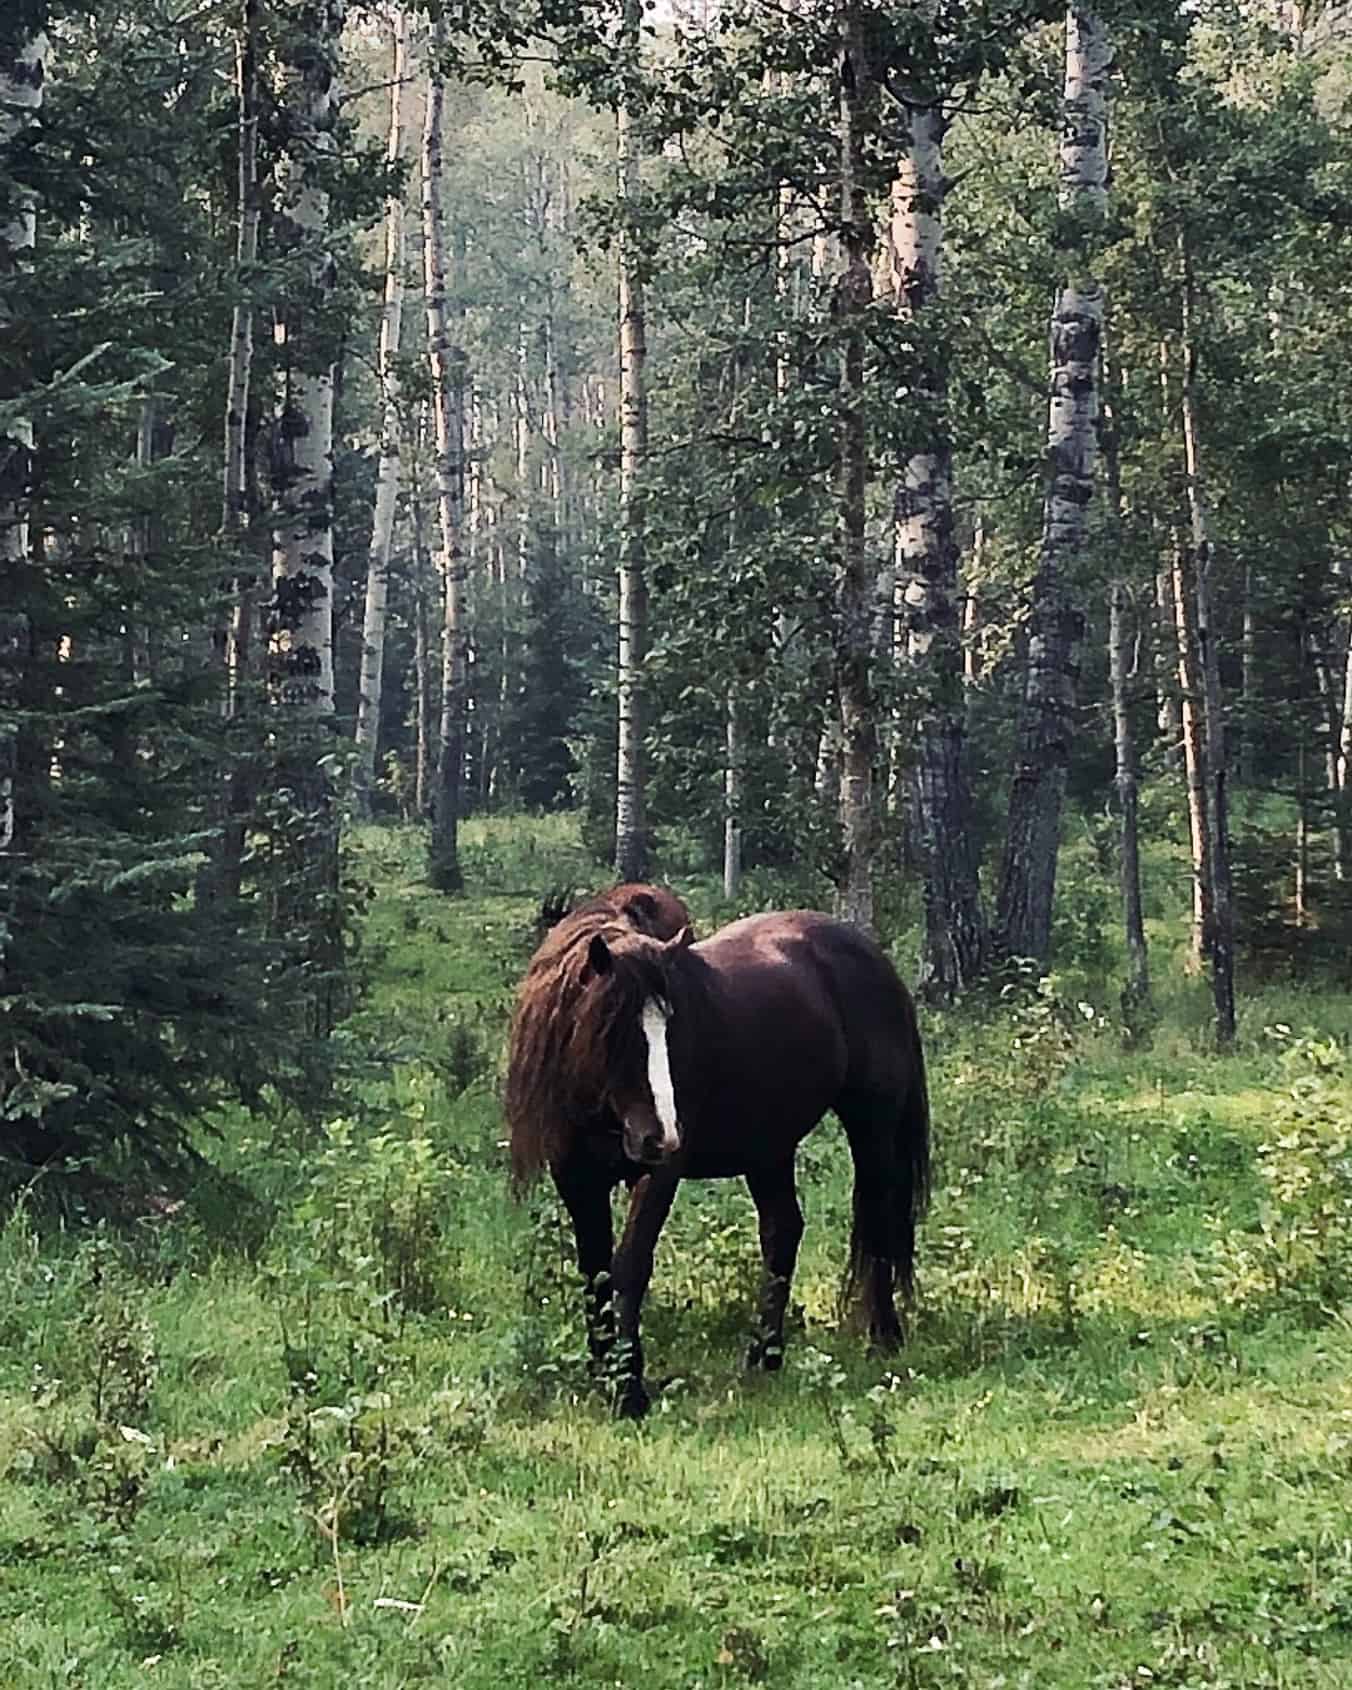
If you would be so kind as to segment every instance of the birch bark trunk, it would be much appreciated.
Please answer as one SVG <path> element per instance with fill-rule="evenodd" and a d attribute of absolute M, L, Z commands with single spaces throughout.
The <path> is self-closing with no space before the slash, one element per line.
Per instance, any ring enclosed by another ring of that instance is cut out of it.
<path fill-rule="evenodd" d="M 640 188 L 639 151 L 631 99 L 627 92 L 620 104 L 617 117 L 619 191 L 624 213 L 619 250 L 620 412 L 621 433 L 619 601 L 618 616 L 618 740 L 616 806 L 616 874 L 621 881 L 645 879 L 648 870 L 649 844 L 647 835 L 643 741 L 645 727 L 643 674 L 648 640 L 648 594 L 645 570 L 645 526 L 641 480 L 649 442 L 646 388 L 646 317 L 638 238 L 634 228 Z M 623 0 L 620 52 L 624 73 L 636 78 L 639 70 L 642 0 Z"/>
<path fill-rule="evenodd" d="M 15 795 L 18 766 L 18 732 L 13 713 L 18 707 L 30 651 L 31 631 L 23 606 L 22 580 L 30 560 L 29 508 L 35 436 L 31 420 L 20 413 L 0 433 L 0 967 L 3 971 L 5 918 L 12 867 L 23 846 Z M 0 209 L 0 271 L 12 276 L 26 268 L 36 243 L 37 193 L 14 169 L 24 137 L 40 120 L 50 40 L 40 27 L 26 31 L 6 32 L 6 45 L 0 49 L 0 170 L 4 171 L 7 204 Z M 0 380 L 0 399 L 13 400 L 21 395 L 25 378 L 22 359 L 7 359 Z M 8 344 L 12 330 L 9 310 L 0 300 L 0 345 Z"/>
<path fill-rule="evenodd" d="M 279 252 L 304 273 L 275 319 L 277 390 L 269 456 L 272 503 L 272 598 L 268 678 L 281 729 L 277 791 L 291 813 L 275 837 L 276 859 L 269 884 L 272 932 L 295 952 L 310 1035 L 326 1037 L 338 1014 L 342 952 L 337 910 L 337 818 L 326 755 L 334 722 L 333 617 L 333 432 L 337 339 L 325 313 L 335 282 L 329 179 L 335 155 L 334 127 L 339 111 L 336 76 L 346 0 L 320 0 L 292 15 L 279 52 L 287 143 L 277 165 L 278 208 L 272 226 Z"/>
<path fill-rule="evenodd" d="M 924 343 L 918 384 L 925 414 L 933 420 L 928 440 L 903 460 L 894 503 L 894 552 L 898 661 L 916 673 L 923 695 L 906 782 L 913 843 L 924 876 L 925 930 L 918 985 L 927 997 L 948 1001 L 983 972 L 987 947 L 987 925 L 980 895 L 977 851 L 964 756 L 966 706 L 957 545 L 954 532 L 952 454 L 947 411 L 948 374 L 946 345 L 932 331 Z M 925 314 L 942 295 L 943 143 L 947 120 L 937 102 L 909 107 L 910 144 L 893 184 L 888 239 L 888 266 L 896 312 L 925 332 Z"/>
<path fill-rule="evenodd" d="M 431 645 L 429 621 L 429 603 L 433 575 L 428 555 L 421 446 L 424 424 L 420 418 L 416 432 L 410 439 L 410 504 L 413 539 L 415 633 L 415 738 L 414 815 L 420 820 L 429 814 L 432 777 L 432 730 L 433 708 L 431 681 Z"/>
<path fill-rule="evenodd" d="M 996 916 L 996 944 L 1002 954 L 1046 960 L 1049 951 L 1061 816 L 1068 761 L 1076 676 L 1075 651 L 1084 627 L 1071 575 L 1083 548 L 1094 481 L 1098 387 L 1097 359 L 1105 306 L 1102 290 L 1086 265 L 1059 290 L 1051 321 L 1051 397 L 1048 426 L 1048 482 L 1044 505 L 1040 566 L 1034 584 L 1024 691 Z M 1063 208 L 1092 228 L 1106 212 L 1108 85 L 1113 54 L 1105 22 L 1090 9 L 1072 4 L 1067 15 L 1060 200 Z"/>
<path fill-rule="evenodd" d="M 237 131 L 238 163 L 237 168 L 236 299 L 232 309 L 224 432 L 222 537 L 238 554 L 244 551 L 254 513 L 249 504 L 249 431 L 255 323 L 251 273 L 257 261 L 260 218 L 257 161 L 258 135 L 258 41 L 260 0 L 243 0 L 236 56 L 238 115 Z M 230 621 L 226 634 L 226 715 L 236 717 L 252 656 L 254 575 L 250 569 L 238 566 L 232 583 Z"/>
<path fill-rule="evenodd" d="M 1131 724 L 1128 684 L 1130 671 L 1128 629 L 1131 594 L 1122 576 L 1115 576 L 1110 586 L 1108 655 L 1111 700 L 1114 729 L 1115 781 L 1119 804 L 1119 874 L 1128 969 L 1121 1000 L 1129 1036 L 1150 1012 L 1148 949 L 1144 924 L 1139 849 L 1137 756 Z M 1113 547 L 1119 557 L 1123 551 L 1123 504 L 1117 398 L 1121 382 L 1115 383 L 1106 347 L 1103 354 L 1103 423 L 1101 434 L 1105 487 L 1112 524 Z M 1152 604 L 1156 584 L 1152 576 L 1150 590 Z"/>
<path fill-rule="evenodd" d="M 296 21 L 284 69 L 288 87 L 290 143 L 279 164 L 278 242 L 285 252 L 307 255 L 305 301 L 289 304 L 277 317 L 279 401 L 274 419 L 270 461 L 273 502 L 274 634 L 270 662 L 274 695 L 293 720 L 327 724 L 333 713 L 333 429 L 335 354 L 319 318 L 336 279 L 330 244 L 330 197 L 323 169 L 334 155 L 335 64 L 345 13 L 345 0 L 321 0 Z"/>
<path fill-rule="evenodd" d="M 1196 332 L 1197 290 L 1187 235 L 1179 235 L 1182 276 L 1182 416 L 1187 496 L 1194 575 L 1199 663 L 1204 705 L 1205 790 L 1210 889 L 1210 930 L 1208 936 L 1218 1046 L 1223 1049 L 1233 1044 L 1235 1033 L 1234 966 L 1234 919 L 1228 835 L 1228 767 L 1212 577 L 1215 554 L 1210 535 L 1201 468 L 1200 427 L 1196 386 L 1198 355 Z"/>
<path fill-rule="evenodd" d="M 1109 665 L 1114 727 L 1115 780 L 1120 812 L 1120 884 L 1127 955 L 1127 977 L 1122 996 L 1129 1028 L 1150 1002 L 1148 951 L 1144 926 L 1140 868 L 1136 755 L 1131 729 L 1127 681 L 1127 628 L 1129 597 L 1125 583 L 1118 576 L 1110 587 Z"/>
<path fill-rule="evenodd" d="M 1205 752 L 1202 727 L 1202 687 L 1197 649 L 1195 599 L 1192 564 L 1179 535 L 1174 539 L 1174 559 L 1171 579 L 1178 680 L 1181 760 L 1187 794 L 1191 858 L 1193 870 L 1193 907 L 1189 957 L 1194 970 L 1200 969 L 1206 956 L 1210 923 L 1209 906 L 1211 881 L 1206 806 Z"/>
<path fill-rule="evenodd" d="M 386 204 L 384 297 L 378 344 L 378 378 L 383 399 L 381 451 L 377 470 L 372 536 L 366 589 L 355 739 L 356 756 L 353 787 L 354 810 L 360 818 L 369 818 L 377 769 L 387 613 L 389 568 L 401 471 L 402 417 L 397 365 L 402 327 L 405 252 L 403 194 L 392 194 Z M 407 74 L 409 27 L 408 13 L 402 6 L 395 12 L 387 162 L 392 169 L 398 164 L 402 146 L 402 90 Z"/>
<path fill-rule="evenodd" d="M 1352 796 L 1352 629 L 1350 629 L 1344 658 L 1341 713 L 1336 762 L 1336 777 L 1338 800 L 1337 829 L 1337 868 L 1339 880 L 1352 876 L 1352 817 L 1349 813 L 1349 801 Z"/>
<path fill-rule="evenodd" d="M 435 448 L 434 471 L 440 545 L 438 563 L 442 586 L 442 661 L 439 741 L 432 799 L 432 824 L 429 848 L 429 879 L 440 891 L 457 891 L 463 883 L 458 859 L 467 646 L 463 548 L 465 492 L 464 437 L 465 354 L 451 341 L 447 295 L 445 218 L 442 204 L 444 80 L 440 66 L 441 24 L 433 32 L 421 153 L 421 199 L 428 354 L 430 367 Z"/>
<path fill-rule="evenodd" d="M 860 153 L 871 80 L 862 15 L 852 4 L 845 9 L 839 71 L 840 209 L 843 268 L 836 282 L 834 312 L 842 331 L 839 417 L 837 518 L 839 551 L 836 675 L 841 721 L 840 818 L 845 867 L 838 898 L 841 917 L 869 929 L 874 919 L 874 860 L 876 845 L 874 777 L 878 743 L 873 675 L 876 572 L 869 563 L 866 538 L 867 442 L 864 316 L 873 296 L 869 251 L 872 233 L 861 173 Z"/>
<path fill-rule="evenodd" d="M 1180 701 L 1177 688 L 1177 645 L 1172 566 L 1157 570 L 1155 581 L 1155 623 L 1154 668 L 1156 688 L 1156 722 L 1167 766 L 1172 770 L 1182 770 L 1182 722 Z"/>
<path fill-rule="evenodd" d="M 742 733 L 740 708 L 735 683 L 730 687 L 725 709 L 723 897 L 732 902 L 739 894 L 742 872 Z"/>

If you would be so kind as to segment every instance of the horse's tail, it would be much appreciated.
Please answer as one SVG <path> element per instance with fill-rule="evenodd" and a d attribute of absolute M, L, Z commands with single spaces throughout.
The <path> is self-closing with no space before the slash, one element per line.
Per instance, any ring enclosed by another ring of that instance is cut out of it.
<path fill-rule="evenodd" d="M 841 1296 L 845 1310 L 859 1309 L 874 1343 L 884 1348 L 896 1346 L 903 1336 L 893 1300 L 896 1291 L 908 1300 L 913 1294 L 916 1232 L 927 1206 L 930 1186 L 930 1116 L 924 1058 L 913 1005 L 906 999 L 909 1045 L 906 1080 L 899 1095 L 874 1092 L 853 1098 L 841 1110 L 854 1165 L 853 1221 L 849 1257 Z"/>

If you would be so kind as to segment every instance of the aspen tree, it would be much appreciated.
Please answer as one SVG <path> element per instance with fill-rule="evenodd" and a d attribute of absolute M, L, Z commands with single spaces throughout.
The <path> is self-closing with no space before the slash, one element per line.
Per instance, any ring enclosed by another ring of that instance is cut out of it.
<path fill-rule="evenodd" d="M 386 203 L 384 296 L 379 335 L 377 370 L 382 399 L 382 428 L 365 599 L 355 741 L 354 802 L 359 815 L 369 816 L 376 773 L 383 683 L 390 558 L 401 473 L 400 450 L 402 419 L 397 365 L 402 331 L 404 276 L 404 210 L 402 190 L 394 190 Z M 407 74 L 409 27 L 408 12 L 402 6 L 395 13 L 389 120 L 386 155 L 391 171 L 398 165 L 402 146 L 402 93 Z"/>
<path fill-rule="evenodd" d="M 1098 358 L 1105 298 L 1088 262 L 1082 262 L 1058 291 L 1051 318 L 1051 392 L 1047 437 L 1047 477 L 1040 556 L 1028 629 L 1026 670 L 996 917 L 996 943 L 1003 954 L 1046 960 L 1050 943 L 1052 908 L 1074 702 L 1075 654 L 1083 623 L 1072 576 L 1085 541 L 1088 507 L 1093 493 L 1098 403 Z M 1060 205 L 1092 231 L 1106 214 L 1108 178 L 1107 118 L 1112 49 L 1105 20 L 1087 8 L 1072 4 L 1066 18 Z"/>

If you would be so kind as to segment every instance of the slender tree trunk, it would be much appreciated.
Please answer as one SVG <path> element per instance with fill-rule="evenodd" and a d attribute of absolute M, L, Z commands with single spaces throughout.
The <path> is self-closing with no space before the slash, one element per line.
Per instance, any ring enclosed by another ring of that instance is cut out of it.
<path fill-rule="evenodd" d="M 640 186 L 639 147 L 630 100 L 622 98 L 618 113 L 619 190 L 625 219 L 620 238 L 619 264 L 620 408 L 621 437 L 618 665 L 618 747 L 616 801 L 616 873 L 620 880 L 642 880 L 648 871 L 649 845 L 647 830 L 644 755 L 644 671 L 648 639 L 648 593 L 645 569 L 645 523 L 641 478 L 649 444 L 646 387 L 646 322 L 637 219 Z M 638 76 L 642 0 L 623 0 L 620 57 L 625 74 Z"/>
<path fill-rule="evenodd" d="M 1257 693 L 1257 636 L 1254 606 L 1254 573 L 1252 564 L 1246 561 L 1243 580 L 1243 614 L 1241 644 L 1241 660 L 1240 741 L 1237 777 L 1241 785 L 1251 786 L 1254 776 L 1254 741 L 1259 712 Z"/>
<path fill-rule="evenodd" d="M 232 310 L 224 427 L 223 492 L 221 532 L 226 544 L 242 552 L 254 513 L 249 509 L 248 430 L 254 347 L 254 315 L 252 271 L 257 261 L 260 215 L 257 166 L 258 130 L 258 41 L 260 0 L 243 0 L 237 48 L 238 158 L 237 168 L 236 297 Z M 239 566 L 234 577 L 230 625 L 226 633 L 226 713 L 233 718 L 239 711 L 241 689 L 247 681 L 252 639 L 253 572 Z"/>
<path fill-rule="evenodd" d="M 1180 535 L 1175 535 L 1171 593 L 1175 621 L 1180 725 L 1181 761 L 1187 794 L 1191 859 L 1193 867 L 1193 905 L 1190 948 L 1191 966 L 1198 970 L 1206 958 L 1210 925 L 1209 906 L 1211 882 L 1206 805 L 1205 751 L 1202 724 L 1202 688 L 1197 646 L 1195 600 L 1192 565 Z"/>
<path fill-rule="evenodd" d="M 1297 820 L 1293 872 L 1293 915 L 1296 928 L 1303 931 L 1309 924 L 1309 835 L 1310 803 L 1307 742 L 1308 722 L 1303 712 L 1296 725 L 1297 739 Z"/>
<path fill-rule="evenodd" d="M 414 814 L 420 821 L 429 814 L 432 781 L 433 709 L 431 678 L 431 644 L 429 624 L 429 601 L 433 576 L 428 555 L 420 443 L 422 427 L 420 422 L 418 433 L 411 438 L 410 506 L 413 536 L 415 639 L 415 739 Z"/>
<path fill-rule="evenodd" d="M 813 769 L 813 789 L 818 802 L 824 812 L 838 811 L 840 805 L 842 768 L 841 763 L 842 736 L 838 703 L 833 691 L 827 701 L 827 711 L 819 735 Z"/>
<path fill-rule="evenodd" d="M 1156 636 L 1154 651 L 1157 732 L 1162 743 L 1167 767 L 1181 771 L 1183 767 L 1183 725 L 1177 679 L 1178 667 L 1177 621 L 1174 600 L 1174 572 L 1172 566 L 1158 569 L 1155 576 Z"/>
<path fill-rule="evenodd" d="M 1049 949 L 1062 808 L 1068 762 L 1075 683 L 1075 650 L 1084 625 L 1071 575 L 1083 549 L 1094 480 L 1097 363 L 1104 308 L 1103 292 L 1085 265 L 1083 274 L 1060 288 L 1052 315 L 1048 468 L 1040 562 L 1028 632 L 1027 665 L 996 918 L 997 946 L 1004 954 L 1046 960 Z M 1067 14 L 1063 137 L 1061 147 L 1061 206 L 1087 221 L 1101 222 L 1107 206 L 1107 92 L 1112 53 L 1106 25 L 1096 13 L 1073 3 Z"/>
<path fill-rule="evenodd" d="M 723 897 L 730 902 L 737 897 L 740 889 L 742 872 L 742 734 L 741 709 L 737 691 L 738 683 L 734 681 L 729 687 L 725 710 L 724 815 Z"/>
<path fill-rule="evenodd" d="M 429 71 L 421 157 L 421 189 L 427 331 L 435 437 L 434 473 L 440 538 L 439 559 L 443 602 L 442 667 L 438 759 L 433 793 L 429 869 L 431 883 L 442 891 L 456 891 L 463 885 L 457 850 L 463 762 L 464 704 L 467 645 L 463 545 L 465 491 L 464 428 L 465 361 L 463 351 L 450 340 L 446 276 L 446 244 L 442 195 L 442 136 L 444 85 L 439 59 L 443 28 L 434 29 L 432 63 Z"/>
<path fill-rule="evenodd" d="M 259 0 L 242 0 L 236 46 L 237 154 L 237 209 L 235 270 L 223 435 L 221 540 L 231 557 L 231 587 L 221 623 L 212 632 L 214 654 L 223 667 L 222 715 L 230 722 L 244 715 L 254 644 L 259 559 L 248 556 L 261 542 L 255 526 L 261 507 L 257 486 L 256 453 L 262 409 L 253 381 L 255 314 L 252 273 L 257 261 L 260 219 L 257 160 Z M 231 763 L 210 800 L 218 828 L 196 881 L 198 902 L 237 901 L 241 891 L 248 816 L 259 771 L 249 753 L 234 745 Z"/>
<path fill-rule="evenodd" d="M 964 757 L 966 707 L 952 480 L 952 447 L 948 424 L 948 357 L 946 341 L 925 322 L 942 293 L 943 140 L 947 121 L 938 103 L 911 105 L 909 112 L 910 145 L 893 184 L 888 246 L 894 302 L 899 315 L 916 323 L 924 342 L 920 379 L 924 413 L 933 420 L 927 441 L 904 458 L 894 503 L 895 593 L 900 662 L 915 672 L 924 697 L 913 732 L 913 756 L 908 776 L 911 837 L 924 877 L 926 921 L 918 984 L 927 997 L 948 1001 L 983 972 L 988 930 L 980 896 L 978 855 Z"/>
<path fill-rule="evenodd" d="M 1129 599 L 1124 581 L 1115 577 L 1110 590 L 1109 659 L 1114 727 L 1115 779 L 1120 815 L 1120 883 L 1127 954 L 1127 976 L 1122 1001 L 1129 1020 L 1150 1002 L 1148 951 L 1143 917 L 1138 828 L 1138 785 L 1135 749 L 1131 731 L 1128 693 L 1127 622 Z"/>
<path fill-rule="evenodd" d="M 280 312 L 276 328 L 280 370 L 280 391 L 270 454 L 273 504 L 274 637 L 270 671 L 276 695 L 292 719 L 331 724 L 334 700 L 332 620 L 333 592 L 333 430 L 335 353 L 317 319 L 335 279 L 329 246 L 330 200 L 325 178 L 316 167 L 334 154 L 332 129 L 336 113 L 334 64 L 345 14 L 344 0 L 321 0 L 296 27 L 289 48 L 291 144 L 279 167 L 282 203 L 278 216 L 278 239 L 287 251 L 308 254 L 307 312 L 297 303 Z"/>
<path fill-rule="evenodd" d="M 971 558 L 965 578 L 965 591 L 961 594 L 962 612 L 961 620 L 962 672 L 966 707 L 970 710 L 972 696 L 982 677 L 981 650 L 981 591 L 986 572 L 985 562 L 988 534 L 985 518 L 978 514 L 974 525 Z"/>
<path fill-rule="evenodd" d="M 1120 885 L 1127 956 L 1127 977 L 1121 997 L 1127 1028 L 1133 1029 L 1150 1006 L 1148 951 L 1144 924 L 1139 850 L 1137 758 L 1131 726 L 1128 682 L 1133 666 L 1129 661 L 1127 629 L 1130 595 L 1125 581 L 1117 575 L 1110 585 L 1108 659 L 1114 729 L 1115 783 L 1119 804 Z M 1101 434 L 1105 486 L 1111 518 L 1114 552 L 1123 552 L 1123 503 L 1116 389 L 1105 343 L 1103 358 L 1104 407 Z"/>
<path fill-rule="evenodd" d="M 1336 761 L 1337 807 L 1336 836 L 1338 879 L 1352 878 L 1352 816 L 1349 812 L 1352 805 L 1352 629 L 1350 629 L 1344 657 L 1342 681 L 1342 699 Z"/>
<path fill-rule="evenodd" d="M 287 146 L 277 165 L 278 209 L 272 225 L 281 252 L 304 265 L 304 280 L 279 311 L 275 323 L 278 390 L 269 457 L 272 499 L 272 631 L 267 673 L 281 728 L 278 788 L 291 806 L 291 818 L 280 834 L 271 892 L 274 934 L 297 949 L 311 1035 L 326 1035 L 336 1018 L 341 948 L 337 917 L 337 817 L 326 763 L 334 720 L 333 617 L 333 432 L 337 347 L 324 313 L 335 281 L 329 177 L 335 151 L 333 130 L 338 111 L 336 67 L 345 16 L 345 0 L 320 0 L 292 18 L 281 55 Z"/>
<path fill-rule="evenodd" d="M 377 471 L 372 537 L 366 589 L 355 739 L 356 757 L 353 788 L 354 809 L 359 817 L 369 818 L 377 769 L 387 613 L 389 568 L 400 479 L 401 405 L 397 365 L 401 337 L 404 281 L 404 206 L 401 192 L 390 195 L 386 205 L 384 302 L 378 344 L 378 377 L 383 398 L 383 421 L 380 458 Z M 398 165 L 402 143 L 402 89 L 407 73 L 409 24 L 408 11 L 400 5 L 395 14 L 387 162 L 392 169 Z"/>
<path fill-rule="evenodd" d="M 853 3 L 845 8 L 839 79 L 841 218 L 844 265 L 835 285 L 835 314 L 843 329 L 839 413 L 837 521 L 839 556 L 836 674 L 841 720 L 840 816 L 845 868 L 838 896 L 841 917 L 868 929 L 873 925 L 876 836 L 874 778 L 878 749 L 873 640 L 876 572 L 869 562 L 866 535 L 868 456 L 867 394 L 863 316 L 873 298 L 869 254 L 872 235 L 861 163 L 866 107 L 873 94 L 863 18 Z"/>
<path fill-rule="evenodd" d="M 552 524 L 562 550 L 567 550 L 566 493 L 562 441 L 562 383 L 558 362 L 552 277 L 547 284 L 545 316 L 543 325 L 544 359 L 543 430 L 546 452 L 545 472 Z"/>
<path fill-rule="evenodd" d="M 1234 958 L 1234 920 L 1228 833 L 1228 768 L 1212 578 L 1214 558 L 1203 488 L 1197 396 L 1196 286 L 1186 234 L 1179 236 L 1182 267 L 1182 415 L 1187 494 L 1195 583 L 1199 665 L 1203 690 L 1207 836 L 1210 877 L 1210 954 L 1218 1047 L 1229 1048 L 1235 1037 Z"/>
<path fill-rule="evenodd" d="M 26 847 L 14 788 L 19 770 L 19 734 L 14 715 L 22 695 L 32 638 L 22 585 L 30 563 L 29 503 L 32 491 L 34 432 L 31 420 L 21 410 L 0 427 L 0 982 L 3 976 L 13 873 Z M 0 272 L 11 276 L 28 266 L 36 242 L 37 194 L 22 176 L 9 173 L 19 163 L 22 136 L 40 120 L 49 45 L 47 33 L 34 25 L 24 34 L 17 24 L 6 32 L 8 51 L 0 51 L 0 152 L 10 187 L 11 203 L 0 207 Z M 23 393 L 27 378 L 23 359 L 0 356 L 0 401 L 13 401 Z M 11 324 L 7 307 L 0 300 L 0 348 L 10 344 Z"/>

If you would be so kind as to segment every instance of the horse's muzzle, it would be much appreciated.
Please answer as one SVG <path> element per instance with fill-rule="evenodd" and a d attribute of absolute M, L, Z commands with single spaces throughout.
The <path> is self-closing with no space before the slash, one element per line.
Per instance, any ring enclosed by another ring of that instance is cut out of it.
<path fill-rule="evenodd" d="M 625 1152 L 629 1159 L 643 1166 L 654 1167 L 662 1166 L 672 1158 L 680 1148 L 680 1138 L 677 1132 L 664 1132 L 660 1125 L 637 1126 L 625 1122 L 623 1136 Z"/>

